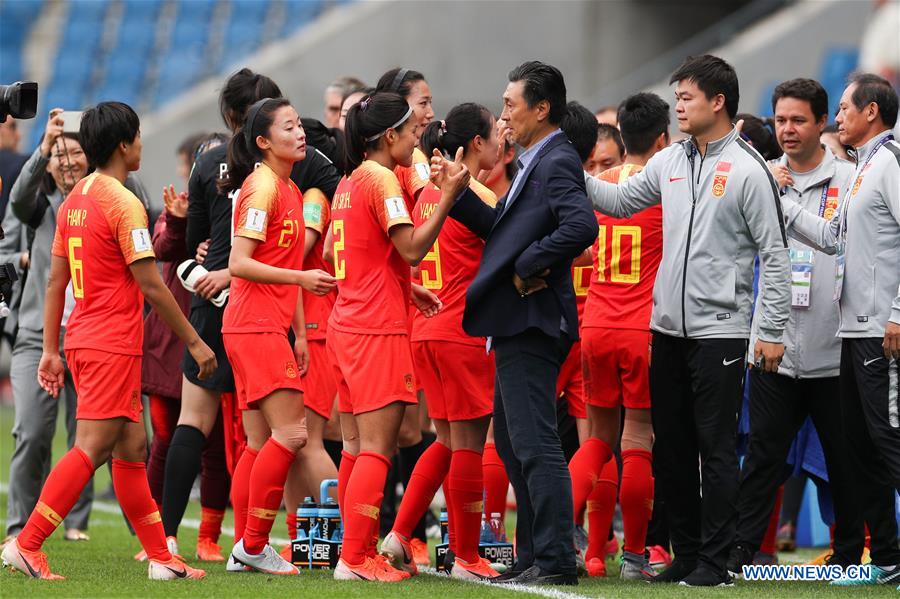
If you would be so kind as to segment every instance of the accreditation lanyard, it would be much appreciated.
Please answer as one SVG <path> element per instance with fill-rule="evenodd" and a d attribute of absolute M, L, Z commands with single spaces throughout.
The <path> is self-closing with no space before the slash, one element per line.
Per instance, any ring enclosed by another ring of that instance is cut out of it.
<path fill-rule="evenodd" d="M 791 265 L 791 295 L 793 308 L 809 308 L 811 300 L 811 282 L 815 253 L 812 249 L 800 249 L 790 248 L 789 252 Z M 831 177 L 823 183 L 818 214 L 822 218 L 827 207 L 828 194 Z"/>
<path fill-rule="evenodd" d="M 857 172 L 853 185 L 847 192 L 841 208 L 841 217 L 839 227 L 839 235 L 835 263 L 835 285 L 833 297 L 834 301 L 839 301 L 842 294 L 846 258 L 845 253 L 846 247 L 848 208 L 851 200 L 860 188 L 866 168 L 879 149 L 895 137 L 889 133 L 881 138 L 873 147 Z"/>

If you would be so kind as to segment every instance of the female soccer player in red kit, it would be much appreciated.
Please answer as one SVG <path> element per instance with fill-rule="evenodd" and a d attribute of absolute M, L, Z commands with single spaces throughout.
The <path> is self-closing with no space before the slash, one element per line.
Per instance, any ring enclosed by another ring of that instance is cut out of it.
<path fill-rule="evenodd" d="M 349 173 L 339 185 L 332 204 L 332 250 L 339 293 L 330 318 L 327 348 L 339 382 L 341 422 L 345 444 L 345 456 L 357 456 L 351 470 L 342 463 L 339 492 L 345 528 L 342 553 L 335 575 L 335 579 L 397 581 L 409 576 L 376 557 L 371 539 L 376 538 L 385 482 L 406 405 L 416 403 L 407 320 L 411 289 L 409 267 L 417 265 L 429 252 L 457 196 L 469 182 L 466 168 L 447 184 L 432 217 L 419 227 L 414 227 L 393 169 L 398 165 L 410 166 L 417 138 L 413 111 L 402 97 L 386 91 L 369 96 L 349 110 L 346 125 Z M 435 313 L 437 306 L 430 306 L 428 313 Z"/>
<path fill-rule="evenodd" d="M 224 193 L 240 187 L 234 214 L 234 239 L 228 265 L 233 278 L 230 299 L 223 316 L 223 341 L 235 375 L 237 399 L 241 408 L 249 445 L 259 451 L 249 476 L 249 501 L 242 539 L 232 549 L 230 563 L 270 574 L 298 574 L 298 570 L 268 545 L 268 537 L 283 495 L 285 479 L 297 452 L 306 444 L 306 433 L 300 377 L 309 365 L 302 299 L 299 286 L 320 295 L 334 289 L 334 278 L 323 271 L 303 271 L 304 225 L 301 193 L 289 177 L 294 163 L 306 157 L 305 135 L 297 114 L 287 99 L 262 99 L 249 108 L 242 129 L 233 137 L 229 145 L 227 178 L 223 182 Z M 292 348 L 287 335 L 291 327 L 297 339 Z"/>
<path fill-rule="evenodd" d="M 91 165 L 98 170 L 79 182 L 60 207 L 45 308 L 43 354 L 37 371 L 40 385 L 55 398 L 63 384 L 64 369 L 57 345 L 67 286 L 71 279 L 76 305 L 68 321 L 65 340 L 66 356 L 79 396 L 75 445 L 51 471 L 35 508 L 17 539 L 4 547 L 2 561 L 34 578 L 61 579 L 50 570 L 41 545 L 66 516 L 96 469 L 112 457 L 112 480 L 119 502 L 149 558 L 149 579 L 204 578 L 205 572 L 187 566 L 168 551 L 158 509 L 151 496 L 146 473 L 146 434 L 141 418 L 141 350 L 143 339 L 142 309 L 145 298 L 182 340 L 198 364 L 201 378 L 211 375 L 217 366 L 213 351 L 196 335 L 157 271 L 145 211 L 139 200 L 122 185 L 129 172 L 139 169 L 141 156 L 140 121 L 130 106 L 116 102 L 104 102 L 84 112 L 80 128 L 81 143 Z"/>
<path fill-rule="evenodd" d="M 449 472 L 445 492 L 448 504 L 451 550 L 457 556 L 451 576 L 466 579 L 489 579 L 498 575 L 478 553 L 483 491 L 482 454 L 493 408 L 494 373 L 493 358 L 485 353 L 485 339 L 468 336 L 461 327 L 466 291 L 478 269 L 484 242 L 459 223 L 452 220 L 444 224 L 437 240 L 419 266 L 423 286 L 437 294 L 442 304 L 441 312 L 430 319 L 419 313 L 415 316 L 412 335 L 414 356 L 426 395 L 429 413 L 437 432 L 437 439 L 423 454 L 415 468 L 392 530 L 382 545 L 382 551 L 397 568 L 416 574 L 416 564 L 410 560 L 412 530 Z M 467 103 L 452 108 L 445 120 L 428 124 L 420 143 L 425 151 L 451 155 L 464 150 L 463 160 L 471 173 L 492 169 L 498 158 L 498 136 L 493 115 L 482 105 Z M 442 197 L 442 191 L 430 182 L 422 192 L 413 212 L 413 221 L 418 226 L 430 219 Z M 473 177 L 468 185 L 484 202 L 493 207 L 497 200 L 493 193 Z"/>

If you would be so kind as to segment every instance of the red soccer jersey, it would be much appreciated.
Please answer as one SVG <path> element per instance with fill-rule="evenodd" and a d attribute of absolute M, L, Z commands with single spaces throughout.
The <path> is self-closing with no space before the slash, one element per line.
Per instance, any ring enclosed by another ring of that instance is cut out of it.
<path fill-rule="evenodd" d="M 333 275 L 334 271 L 333 265 L 322 258 L 325 235 L 331 220 L 331 208 L 327 198 L 318 188 L 311 188 L 303 196 L 303 216 L 306 228 L 316 231 L 318 235 L 318 239 L 310 251 L 303 265 L 304 270 L 319 269 L 326 271 Z M 312 293 L 303 293 L 303 301 L 307 335 L 309 340 L 324 340 L 326 336 L 327 323 L 337 296 L 336 290 L 323 296 L 319 296 Z"/>
<path fill-rule="evenodd" d="M 624 329 L 649 329 L 652 306 L 652 292 L 656 274 L 662 255 L 662 207 L 658 205 L 644 210 L 628 218 L 613 218 L 597 213 L 599 236 L 592 248 L 595 275 L 592 279 L 588 292 L 582 326 Z M 605 171 L 599 176 L 603 180 L 618 184 L 643 168 L 629 163 Z"/>
<path fill-rule="evenodd" d="M 576 305 L 579 323 L 579 328 L 583 325 L 584 319 L 584 311 L 588 294 L 589 287 L 591 282 L 594 270 L 593 264 L 592 266 L 573 266 L 572 271 L 573 285 L 576 298 Z"/>
<path fill-rule="evenodd" d="M 471 337 L 463 331 L 462 324 L 466 291 L 477 273 L 485 243 L 458 221 L 447 218 L 437 240 L 419 266 L 420 284 L 437 294 L 443 306 L 440 312 L 432 318 L 426 318 L 416 309 L 411 341 L 451 341 L 475 345 L 484 345 L 483 338 Z M 416 226 L 430 218 L 439 202 L 442 192 L 430 183 L 421 193 L 413 213 L 413 220 Z M 496 206 L 497 198 L 493 192 L 473 178 L 470 183 L 470 189 L 485 203 L 492 207 Z"/>
<path fill-rule="evenodd" d="M 412 224 L 397 178 L 393 172 L 375 162 L 366 160 L 350 176 L 342 179 L 336 190 L 332 206 L 332 233 L 335 276 L 338 281 L 338 296 L 327 326 L 347 332 L 371 334 L 385 334 L 408 333 L 407 321 L 410 292 L 410 267 L 396 250 L 389 236 L 390 229 L 397 225 Z"/>
<path fill-rule="evenodd" d="M 154 257 L 146 212 L 140 201 L 116 179 L 96 172 L 78 182 L 58 210 L 57 227 L 52 247 L 52 255 L 68 259 L 76 305 L 66 325 L 65 346 L 67 350 L 84 348 L 137 356 L 142 354 L 143 332 L 143 296 L 129 269 L 129 265 L 141 259 Z"/>
<path fill-rule="evenodd" d="M 416 203 L 416 194 L 420 192 L 426 185 L 429 181 L 430 169 L 429 159 L 417 146 L 413 152 L 413 161 L 410 167 L 398 166 L 394 167 L 394 172 L 399 182 L 408 211 L 412 212 L 413 208 Z"/>
<path fill-rule="evenodd" d="M 244 182 L 239 192 L 233 216 L 234 235 L 260 241 L 252 255 L 255 260 L 276 267 L 298 270 L 302 269 L 305 234 L 301 193 L 293 181 L 280 179 L 266 164 L 261 164 Z M 291 327 L 299 293 L 299 286 L 255 282 L 236 277 L 231 282 L 229 301 L 223 315 L 222 333 L 272 332 L 285 334 Z"/>

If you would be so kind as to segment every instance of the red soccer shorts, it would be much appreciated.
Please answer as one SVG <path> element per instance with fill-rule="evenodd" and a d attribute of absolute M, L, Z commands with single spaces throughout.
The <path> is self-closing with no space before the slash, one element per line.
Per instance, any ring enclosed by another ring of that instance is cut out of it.
<path fill-rule="evenodd" d="M 599 328 L 589 327 L 582 330 L 582 345 L 584 382 L 587 404 L 608 409 L 620 406 L 632 409 L 649 409 L 651 405 L 649 386 L 649 349 L 651 337 L 650 332 L 645 330 Z"/>
<path fill-rule="evenodd" d="M 417 404 L 411 352 L 408 334 L 391 334 L 381 335 L 346 332 L 330 327 L 326 344 L 339 392 L 339 408 L 341 412 L 364 413 L 377 410 L 395 402 Z"/>
<path fill-rule="evenodd" d="M 78 397 L 76 418 L 87 420 L 105 420 L 120 417 L 125 417 L 134 422 L 140 422 L 142 409 L 141 398 L 141 356 L 117 354 L 104 351 L 85 348 L 77 348 L 65 351 L 68 366 L 72 374 Z"/>
<path fill-rule="evenodd" d="M 337 385 L 334 379 L 333 372 L 326 348 L 326 341 L 322 340 L 308 340 L 309 362 L 309 367 L 306 374 L 302 378 L 304 393 L 304 404 L 306 409 L 312 411 L 326 419 L 330 418 L 334 399 L 337 392 Z"/>
<path fill-rule="evenodd" d="M 286 334 L 262 332 L 264 333 L 223 333 L 223 341 L 235 377 L 235 393 L 240 410 L 256 409 L 255 403 L 279 389 L 303 390 L 299 371 L 292 348 Z"/>
<path fill-rule="evenodd" d="M 435 419 L 458 421 L 477 419 L 492 414 L 494 390 L 494 358 L 487 354 L 483 345 L 474 345 L 448 341 L 422 341 L 412 343 L 414 361 L 425 391 L 429 416 Z"/>
<path fill-rule="evenodd" d="M 573 344 L 565 361 L 560 368 L 556 391 L 558 399 L 564 393 L 568 403 L 568 414 L 575 418 L 586 418 L 584 380 L 582 372 L 582 344 L 580 340 Z"/>

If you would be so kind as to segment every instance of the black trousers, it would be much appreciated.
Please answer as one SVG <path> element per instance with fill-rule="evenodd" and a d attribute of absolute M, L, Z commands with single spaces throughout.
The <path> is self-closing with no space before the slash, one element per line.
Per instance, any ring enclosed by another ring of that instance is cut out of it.
<path fill-rule="evenodd" d="M 765 373 L 753 368 L 750 372 L 750 426 L 748 450 L 741 474 L 736 541 L 745 545 L 754 552 L 758 550 L 768 524 L 778 486 L 791 474 L 785 462 L 792 442 L 807 416 L 811 417 L 818 433 L 826 461 L 835 514 L 834 563 L 841 565 L 858 564 L 864 545 L 864 529 L 850 472 L 849 456 L 841 418 L 839 377 L 796 379 L 774 373 Z"/>
<path fill-rule="evenodd" d="M 571 482 L 557 429 L 556 403 L 556 382 L 562 365 L 573 342 L 565 335 L 553 338 L 536 329 L 530 329 L 518 335 L 493 339 L 496 368 L 494 410 L 494 431 L 496 447 L 504 463 L 517 500 L 517 561 L 515 569 L 521 571 L 535 564 L 547 572 L 557 574 L 575 574 L 576 570 L 573 538 L 574 533 Z"/>
<path fill-rule="evenodd" d="M 900 390 L 897 361 L 885 359 L 882 347 L 883 338 L 869 338 L 849 339 L 845 338 L 842 343 L 840 382 L 841 416 L 845 430 L 853 479 L 863 517 L 869 526 L 872 562 L 877 565 L 891 565 L 900 563 L 900 549 L 897 537 L 898 532 L 895 514 L 895 493 L 900 487 L 900 416 L 898 412 L 898 394 Z"/>
<path fill-rule="evenodd" d="M 723 572 L 735 529 L 739 468 L 736 453 L 737 421 L 741 401 L 747 339 L 684 339 L 653 332 L 650 384 L 653 405 L 652 420 L 655 436 L 653 451 L 654 476 L 665 504 L 675 558 L 689 562 L 698 561 Z"/>

